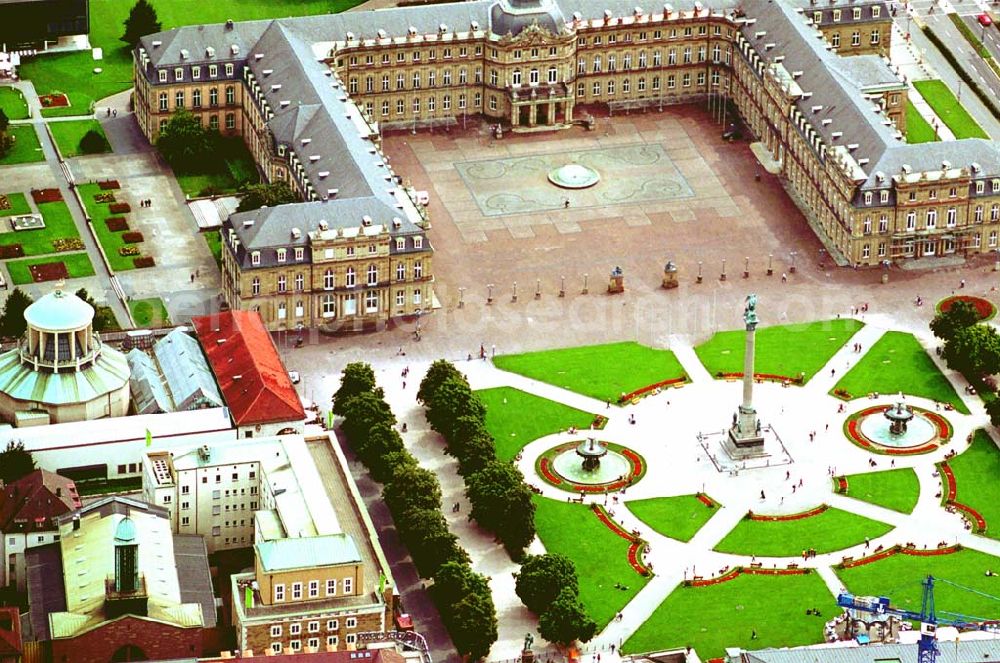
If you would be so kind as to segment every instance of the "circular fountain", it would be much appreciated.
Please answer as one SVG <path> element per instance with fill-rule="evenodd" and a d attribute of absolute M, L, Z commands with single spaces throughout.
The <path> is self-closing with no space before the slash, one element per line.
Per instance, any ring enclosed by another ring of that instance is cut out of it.
<path fill-rule="evenodd" d="M 576 454 L 583 458 L 582 469 L 587 472 L 592 472 L 600 467 L 601 459 L 607 455 L 608 451 L 606 447 L 597 443 L 596 438 L 590 438 L 581 442 L 576 448 Z"/>
<path fill-rule="evenodd" d="M 875 446 L 898 450 L 913 449 L 940 441 L 940 428 L 942 424 L 947 429 L 947 424 L 940 415 L 928 412 L 920 408 L 915 408 L 900 400 L 893 405 L 868 408 L 856 415 L 857 420 L 849 429 L 848 433 L 852 435 L 859 434 L 861 440 Z M 935 423 L 935 418 L 941 420 L 943 424 Z"/>
<path fill-rule="evenodd" d="M 600 175 L 592 168 L 578 164 L 566 164 L 552 170 L 548 174 L 548 180 L 553 184 L 561 188 L 570 189 L 583 189 L 596 185 L 600 180 Z"/>
<path fill-rule="evenodd" d="M 564 490 L 588 492 L 614 490 L 638 481 L 645 472 L 645 461 L 635 452 L 625 447 L 591 438 L 580 441 L 570 441 L 551 448 L 541 454 L 536 463 L 536 470 L 545 481 Z"/>

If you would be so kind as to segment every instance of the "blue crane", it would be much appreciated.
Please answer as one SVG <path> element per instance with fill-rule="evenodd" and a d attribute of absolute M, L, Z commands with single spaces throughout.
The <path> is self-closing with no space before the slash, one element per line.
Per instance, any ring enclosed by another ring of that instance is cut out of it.
<path fill-rule="evenodd" d="M 950 612 L 942 611 L 948 617 L 939 617 L 935 609 L 934 590 L 935 578 L 929 574 L 922 582 L 922 596 L 920 612 L 891 607 L 889 597 L 870 597 L 856 596 L 847 592 L 839 594 L 837 600 L 838 606 L 851 610 L 869 613 L 879 616 L 894 616 L 904 620 L 920 622 L 920 638 L 918 644 L 918 663 L 935 663 L 939 652 L 936 642 L 936 630 L 938 624 L 952 626 L 964 630 L 983 630 L 998 627 L 998 620 L 989 620 Z M 999 601 L 1000 598 L 938 578 L 938 581 Z"/>

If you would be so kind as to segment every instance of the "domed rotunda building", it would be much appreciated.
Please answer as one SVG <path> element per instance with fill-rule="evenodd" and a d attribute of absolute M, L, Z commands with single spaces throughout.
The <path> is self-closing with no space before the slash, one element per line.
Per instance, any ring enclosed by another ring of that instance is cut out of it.
<path fill-rule="evenodd" d="M 130 371 L 125 355 L 104 345 L 93 329 L 94 308 L 73 294 L 57 289 L 30 305 L 24 313 L 28 329 L 16 348 L 0 355 L 0 418 L 18 427 L 70 422 L 126 415 L 129 405 L 129 385 Z"/>

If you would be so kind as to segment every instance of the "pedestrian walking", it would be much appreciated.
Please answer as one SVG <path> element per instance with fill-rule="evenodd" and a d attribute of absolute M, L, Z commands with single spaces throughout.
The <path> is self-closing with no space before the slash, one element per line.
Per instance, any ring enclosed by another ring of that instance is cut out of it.
<path fill-rule="evenodd" d="M 782 283 L 786 283 L 787 281 L 787 275 L 786 273 L 782 273 L 781 279 Z"/>

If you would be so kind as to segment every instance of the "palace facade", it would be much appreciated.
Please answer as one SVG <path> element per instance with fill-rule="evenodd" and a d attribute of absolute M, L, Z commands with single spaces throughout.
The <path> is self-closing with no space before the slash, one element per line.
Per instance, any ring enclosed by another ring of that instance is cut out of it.
<path fill-rule="evenodd" d="M 560 128 L 587 121 L 586 106 L 605 105 L 612 110 L 653 107 L 710 99 L 733 104 L 762 147 L 758 152 L 768 168 L 777 172 L 833 258 L 840 264 L 878 265 L 881 261 L 995 249 L 1000 225 L 1000 151 L 988 140 L 969 140 L 908 145 L 904 139 L 907 86 L 888 64 L 892 16 L 883 0 L 721 0 L 710 7 L 697 0 L 643 7 L 617 0 L 481 0 L 321 16 L 186 27 L 145 37 L 135 50 L 136 118 L 151 142 L 174 110 L 188 108 L 208 126 L 244 137 L 266 181 L 287 181 L 306 202 L 234 216 L 224 227 L 223 292 L 232 307 L 258 309 L 271 329 L 340 324 L 414 314 L 434 305 L 431 253 L 424 210 L 380 152 L 380 130 L 463 124 L 472 114 L 516 131 Z"/>

